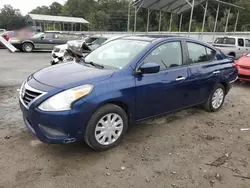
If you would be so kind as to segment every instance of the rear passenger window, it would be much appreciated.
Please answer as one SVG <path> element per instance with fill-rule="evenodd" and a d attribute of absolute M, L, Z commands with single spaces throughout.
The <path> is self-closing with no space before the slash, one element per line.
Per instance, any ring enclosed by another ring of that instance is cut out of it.
<path fill-rule="evenodd" d="M 156 63 L 160 65 L 160 70 L 165 70 L 168 68 L 177 67 L 182 65 L 182 53 L 181 42 L 169 42 L 159 46 L 150 53 L 144 60 L 144 64 L 147 63 Z"/>
<path fill-rule="evenodd" d="M 245 40 L 245 45 L 246 47 L 250 47 L 250 40 L 248 39 Z"/>
<path fill-rule="evenodd" d="M 207 57 L 206 48 L 203 46 L 198 44 L 187 42 L 188 49 L 189 55 L 189 63 L 192 64 L 198 63 L 207 62 Z"/>
<path fill-rule="evenodd" d="M 207 61 L 211 62 L 215 60 L 216 55 L 216 51 L 213 50 L 209 48 L 206 48 L 207 54 Z"/>

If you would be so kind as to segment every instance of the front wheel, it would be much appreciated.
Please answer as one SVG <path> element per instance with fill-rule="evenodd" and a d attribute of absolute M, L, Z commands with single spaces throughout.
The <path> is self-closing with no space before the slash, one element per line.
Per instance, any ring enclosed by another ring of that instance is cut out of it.
<path fill-rule="evenodd" d="M 123 109 L 116 105 L 112 104 L 108 104 L 104 106 L 103 106 L 96 111 L 91 118 L 88 124 L 86 129 L 84 138 L 86 142 L 89 146 L 95 150 L 103 151 L 111 148 L 118 144 L 128 127 L 128 118 L 126 113 Z"/>
<path fill-rule="evenodd" d="M 225 96 L 225 87 L 223 85 L 219 84 L 217 84 L 214 89 L 207 101 L 204 105 L 205 110 L 211 112 L 215 112 L 219 110 L 222 106 L 224 102 Z"/>

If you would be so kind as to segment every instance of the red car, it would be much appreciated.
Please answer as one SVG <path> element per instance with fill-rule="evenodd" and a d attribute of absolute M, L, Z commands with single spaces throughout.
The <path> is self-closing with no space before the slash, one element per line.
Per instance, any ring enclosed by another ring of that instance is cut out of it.
<path fill-rule="evenodd" d="M 235 63 L 236 68 L 237 66 L 238 72 L 238 80 L 249 81 L 250 81 L 250 53 L 246 54 L 245 52 L 240 59 L 238 59 Z"/>
<path fill-rule="evenodd" d="M 3 32 L 5 33 L 1 34 L 4 39 L 8 41 L 9 39 L 17 36 L 17 32 L 13 31 L 6 31 L 8 32 Z"/>

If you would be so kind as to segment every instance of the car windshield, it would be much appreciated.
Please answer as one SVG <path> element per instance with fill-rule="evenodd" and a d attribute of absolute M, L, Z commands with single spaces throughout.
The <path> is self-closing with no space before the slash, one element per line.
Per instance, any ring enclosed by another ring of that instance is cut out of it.
<path fill-rule="evenodd" d="M 95 37 L 88 37 L 84 38 L 84 39 L 86 43 L 91 43 L 95 41 L 96 40 L 98 39 Z"/>
<path fill-rule="evenodd" d="M 217 44 L 224 44 L 235 45 L 235 38 L 217 38 L 214 43 Z"/>
<path fill-rule="evenodd" d="M 126 40 L 115 40 L 101 46 L 89 54 L 85 59 L 86 62 L 92 62 L 101 65 L 118 69 L 122 69 L 124 67 L 134 58 L 144 49 L 145 49 L 149 42 L 144 41 Z"/>
<path fill-rule="evenodd" d="M 31 38 L 39 38 L 43 36 L 45 34 L 43 33 L 39 33 L 35 35 Z"/>

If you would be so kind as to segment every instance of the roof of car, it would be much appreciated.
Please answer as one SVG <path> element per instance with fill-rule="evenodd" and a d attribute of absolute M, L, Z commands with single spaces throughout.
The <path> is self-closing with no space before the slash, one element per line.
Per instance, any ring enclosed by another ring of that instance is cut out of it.
<path fill-rule="evenodd" d="M 127 36 L 122 38 L 122 39 L 137 40 L 146 41 L 151 42 L 157 39 L 164 39 L 174 37 L 181 37 L 177 35 L 137 35 L 135 36 Z"/>

